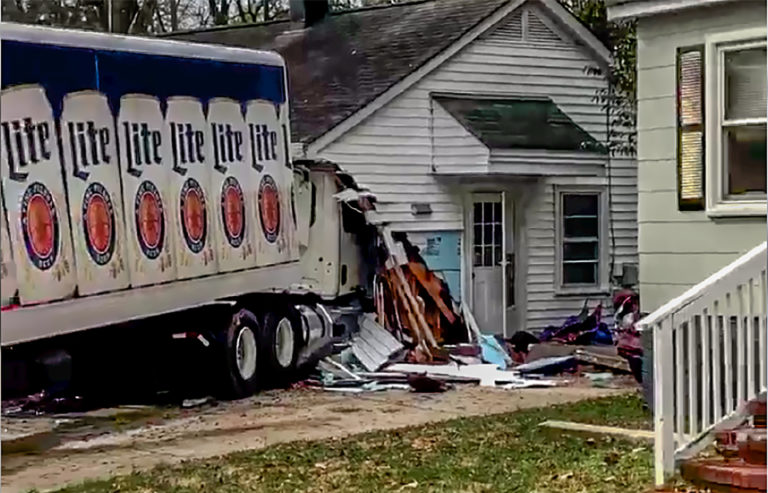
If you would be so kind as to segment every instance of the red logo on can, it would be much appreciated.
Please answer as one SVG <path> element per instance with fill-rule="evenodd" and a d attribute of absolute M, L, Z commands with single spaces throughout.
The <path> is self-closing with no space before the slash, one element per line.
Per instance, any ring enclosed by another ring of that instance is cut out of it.
<path fill-rule="evenodd" d="M 55 204 L 51 194 L 45 185 L 39 182 L 34 182 L 26 189 L 21 201 L 21 220 L 23 237 L 29 259 L 37 268 L 44 271 L 52 267 L 56 260 L 58 254 L 59 238 L 59 224 Z"/>
<path fill-rule="evenodd" d="M 198 253 L 204 249 L 207 232 L 207 214 L 204 193 L 199 183 L 193 178 L 188 178 L 185 182 L 181 190 L 180 199 L 180 208 L 182 231 L 186 243 L 191 252 Z"/>
<path fill-rule="evenodd" d="M 156 186 L 151 181 L 143 181 L 138 188 L 134 203 L 136 224 L 138 235 L 139 246 L 146 257 L 152 260 L 156 259 L 162 251 L 165 231 L 165 220 L 162 200 Z"/>
<path fill-rule="evenodd" d="M 113 207 L 109 193 L 101 183 L 93 182 L 86 189 L 82 203 L 82 213 L 86 247 L 92 259 L 99 265 L 104 265 L 109 262 L 114 252 L 115 236 L 115 223 Z"/>
<path fill-rule="evenodd" d="M 264 175 L 259 186 L 258 198 L 260 217 L 262 227 L 264 235 L 268 242 L 274 243 L 279 235 L 280 225 L 280 210 L 279 193 L 274 179 L 269 175 Z"/>
<path fill-rule="evenodd" d="M 242 245 L 245 227 L 245 208 L 242 190 L 236 178 L 232 177 L 227 177 L 224 181 L 221 194 L 221 210 L 224 227 L 224 231 L 227 239 L 231 246 L 236 248 Z"/>

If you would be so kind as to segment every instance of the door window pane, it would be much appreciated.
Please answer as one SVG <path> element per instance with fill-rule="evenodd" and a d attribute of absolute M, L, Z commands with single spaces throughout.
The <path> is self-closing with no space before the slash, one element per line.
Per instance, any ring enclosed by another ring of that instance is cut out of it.
<path fill-rule="evenodd" d="M 483 262 L 482 266 L 491 266 L 493 265 L 492 261 L 493 257 L 493 247 L 489 246 L 485 246 L 484 249 Z"/>
<path fill-rule="evenodd" d="M 483 204 L 483 222 L 487 223 L 491 223 L 493 220 L 493 203 L 487 202 Z"/>
<path fill-rule="evenodd" d="M 474 205 L 473 218 L 474 223 L 477 224 L 482 223 L 482 203 L 475 203 Z"/>

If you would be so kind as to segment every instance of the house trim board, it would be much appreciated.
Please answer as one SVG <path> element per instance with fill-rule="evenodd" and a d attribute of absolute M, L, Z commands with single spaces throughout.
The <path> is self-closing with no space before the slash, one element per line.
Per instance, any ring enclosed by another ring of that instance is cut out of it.
<path fill-rule="evenodd" d="M 555 0 L 513 0 L 506 4 L 477 25 L 455 42 L 417 69 L 395 84 L 368 104 L 304 147 L 306 157 L 313 158 L 325 148 L 398 96 L 413 86 L 469 44 L 527 2 L 535 2 L 547 9 L 549 13 L 562 22 L 593 54 L 601 65 L 606 66 L 611 63 L 611 56 L 609 50 L 586 28 Z"/>
<path fill-rule="evenodd" d="M 608 19 L 612 21 L 625 20 L 632 18 L 649 16 L 676 12 L 684 9 L 696 7 L 697 8 L 733 2 L 735 0 L 646 0 L 644 1 L 629 1 L 613 6 L 608 6 Z"/>

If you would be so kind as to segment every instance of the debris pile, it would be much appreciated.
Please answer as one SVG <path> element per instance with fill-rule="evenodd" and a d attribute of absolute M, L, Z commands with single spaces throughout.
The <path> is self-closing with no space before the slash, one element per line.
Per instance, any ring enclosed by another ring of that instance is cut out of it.
<path fill-rule="evenodd" d="M 588 300 L 579 314 L 569 317 L 560 327 L 548 327 L 537 335 L 520 330 L 508 339 L 482 333 L 469 310 L 453 301 L 447 283 L 432 271 L 404 234 L 392 234 L 384 227 L 379 233 L 381 240 L 378 250 L 379 262 L 374 281 L 373 313 L 364 314 L 358 319 L 359 330 L 341 351 L 322 360 L 318 365 L 315 376 L 301 385 L 324 388 L 329 391 L 355 393 L 394 389 L 410 390 L 418 392 L 442 392 L 459 383 L 510 389 L 563 385 L 580 376 L 595 387 L 613 386 L 615 375 L 638 375 L 642 351 L 635 323 L 639 318 L 637 295 L 630 291 L 621 291 L 614 299 L 614 324 L 610 329 L 603 316 L 603 306 L 599 303 L 590 313 Z"/>
<path fill-rule="evenodd" d="M 443 345 L 471 341 L 465 323 L 451 296 L 447 284 L 430 270 L 416 248 L 412 246 L 404 235 L 392 235 L 386 230 L 381 234 L 384 244 L 380 250 L 380 265 L 374 283 L 374 303 L 378 322 L 401 342 L 410 348 L 408 360 L 414 362 L 447 361 L 447 356 Z"/>

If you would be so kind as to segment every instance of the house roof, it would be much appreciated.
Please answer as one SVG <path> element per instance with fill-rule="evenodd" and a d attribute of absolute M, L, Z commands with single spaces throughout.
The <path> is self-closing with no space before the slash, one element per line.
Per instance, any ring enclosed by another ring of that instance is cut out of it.
<path fill-rule="evenodd" d="M 372 101 L 381 99 L 419 69 L 423 69 L 478 30 L 482 25 L 505 11 L 523 4 L 527 0 L 420 0 L 411 2 L 332 13 L 321 22 L 307 28 L 287 20 L 174 33 L 166 35 L 180 40 L 277 51 L 284 57 L 288 66 L 291 113 L 292 141 L 306 144 L 314 141 L 371 105 Z M 555 0 L 537 0 L 557 17 L 603 61 L 610 59 L 607 49 Z"/>
<path fill-rule="evenodd" d="M 741 1 L 739 0 L 606 0 L 606 5 L 608 9 L 608 16 L 610 20 L 621 20 L 675 12 L 691 8 L 698 8 L 731 2 Z"/>
<path fill-rule="evenodd" d="M 428 0 L 331 14 L 327 19 L 307 29 L 302 29 L 289 21 L 282 21 L 187 32 L 172 35 L 174 39 L 278 51 L 286 60 L 289 68 L 293 142 L 310 142 L 354 113 L 392 85 L 423 64 L 509 0 Z"/>
<path fill-rule="evenodd" d="M 603 146 L 559 109 L 550 98 L 486 98 L 456 97 L 436 95 L 432 97 L 441 105 L 466 129 L 491 149 L 506 149 L 515 148 L 566 151 L 581 151 L 604 152 Z"/>

